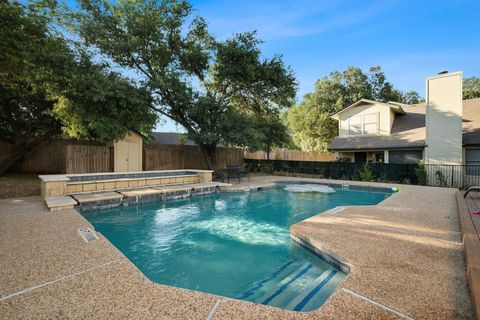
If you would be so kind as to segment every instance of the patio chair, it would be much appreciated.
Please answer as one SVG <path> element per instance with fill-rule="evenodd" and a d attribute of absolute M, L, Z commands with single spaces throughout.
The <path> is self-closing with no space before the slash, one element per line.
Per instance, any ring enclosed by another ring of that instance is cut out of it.
<path fill-rule="evenodd" d="M 251 163 L 247 163 L 245 166 L 241 167 L 241 172 L 239 173 L 243 176 L 241 177 L 246 177 L 249 182 L 251 182 L 250 172 L 251 170 Z"/>
<path fill-rule="evenodd" d="M 227 166 L 226 173 L 227 171 L 227 179 L 228 183 L 230 183 L 230 179 L 234 179 L 233 180 L 237 179 L 239 184 L 241 182 L 242 174 L 242 167 L 236 166 Z"/>
<path fill-rule="evenodd" d="M 463 195 L 465 199 L 466 197 L 470 192 L 471 191 L 480 191 L 480 186 L 472 186 L 468 188 L 464 194 Z"/>
<path fill-rule="evenodd" d="M 225 180 L 227 176 L 226 170 L 215 170 L 213 174 L 213 181 L 218 181 L 225 182 Z"/>

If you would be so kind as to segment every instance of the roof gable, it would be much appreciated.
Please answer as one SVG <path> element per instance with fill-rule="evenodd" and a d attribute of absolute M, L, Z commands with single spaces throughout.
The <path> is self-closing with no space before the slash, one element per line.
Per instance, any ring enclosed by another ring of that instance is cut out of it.
<path fill-rule="evenodd" d="M 395 117 L 392 127 L 390 135 L 368 136 L 356 136 L 336 137 L 328 149 L 332 150 L 353 150 L 407 148 L 424 148 L 426 141 L 425 119 L 426 107 L 424 103 L 414 104 L 405 107 L 405 114 L 399 117 Z M 463 117 L 462 121 L 463 135 L 463 146 L 476 146 L 480 145 L 480 98 L 463 100 Z"/>
<path fill-rule="evenodd" d="M 371 100 L 367 99 L 360 99 L 360 100 L 349 106 L 343 109 L 332 115 L 330 117 L 338 121 L 340 119 L 340 115 L 348 110 L 349 110 L 356 107 L 364 105 L 378 105 L 390 108 L 392 110 L 396 113 L 399 114 L 405 114 L 405 111 L 401 107 L 406 105 L 396 102 L 391 102 L 385 103 Z"/>

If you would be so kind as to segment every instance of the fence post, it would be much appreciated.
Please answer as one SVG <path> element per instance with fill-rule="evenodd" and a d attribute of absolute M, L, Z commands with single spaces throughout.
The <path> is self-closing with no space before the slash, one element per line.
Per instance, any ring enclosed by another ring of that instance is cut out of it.
<path fill-rule="evenodd" d="M 453 187 L 454 179 L 453 177 L 454 173 L 454 167 L 452 164 L 451 169 L 451 187 Z"/>

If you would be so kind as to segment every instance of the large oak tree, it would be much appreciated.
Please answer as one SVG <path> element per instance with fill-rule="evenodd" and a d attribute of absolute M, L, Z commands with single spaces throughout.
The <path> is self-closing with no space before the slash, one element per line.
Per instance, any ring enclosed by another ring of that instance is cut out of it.
<path fill-rule="evenodd" d="M 73 20 L 73 28 L 88 45 L 97 49 L 107 60 L 111 60 L 123 68 L 133 70 L 138 75 L 137 82 L 147 86 L 152 93 L 153 108 L 158 115 L 170 118 L 185 128 L 188 137 L 199 145 L 210 168 L 216 169 L 216 147 L 219 142 L 237 146 L 258 148 L 265 134 L 263 119 L 276 119 L 281 111 L 291 106 L 295 98 L 296 84 L 292 71 L 286 67 L 280 56 L 267 59 L 262 57 L 259 48 L 260 43 L 254 33 L 237 34 L 225 41 L 216 41 L 208 31 L 206 21 L 192 14 L 192 8 L 186 1 L 158 1 L 154 0 L 120 1 L 85 0 L 80 2 L 81 10 L 75 13 Z"/>
<path fill-rule="evenodd" d="M 134 85 L 119 74 L 109 71 L 106 65 L 93 63 L 89 54 L 80 48 L 77 49 L 58 32 L 52 20 L 52 8 L 44 6 L 42 2 L 32 2 L 26 5 L 16 2 L 2 1 L 0 5 L 0 142 L 13 145 L 13 152 L 0 163 L 0 174 L 44 141 L 54 136 L 65 133 L 72 137 L 99 140 L 109 140 L 122 138 L 129 129 L 135 129 L 142 132 L 149 133 L 155 122 L 154 114 L 149 107 L 151 96 L 147 88 Z"/>

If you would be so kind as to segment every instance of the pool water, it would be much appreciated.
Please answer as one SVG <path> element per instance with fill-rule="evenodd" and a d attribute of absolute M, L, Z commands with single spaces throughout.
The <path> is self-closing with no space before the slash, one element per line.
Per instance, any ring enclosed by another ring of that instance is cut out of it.
<path fill-rule="evenodd" d="M 293 193 L 284 190 L 282 184 L 274 188 L 241 193 L 219 193 L 178 200 L 172 200 L 84 213 L 85 217 L 94 225 L 95 229 L 106 237 L 138 267 L 148 278 L 157 283 L 226 296 L 298 311 L 311 311 L 322 305 L 345 275 L 324 260 L 290 240 L 289 226 L 330 208 L 347 205 L 374 205 L 391 195 L 386 189 L 343 189 L 337 186 L 334 193 Z"/>

